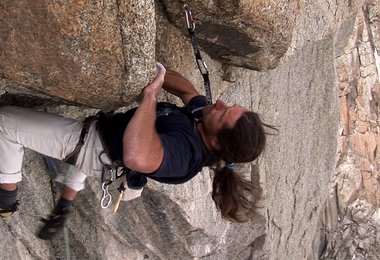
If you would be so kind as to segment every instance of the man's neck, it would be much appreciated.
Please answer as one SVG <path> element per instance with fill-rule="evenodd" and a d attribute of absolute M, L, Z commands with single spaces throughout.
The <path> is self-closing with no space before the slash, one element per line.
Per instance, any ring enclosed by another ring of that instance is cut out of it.
<path fill-rule="evenodd" d="M 202 140 L 202 141 L 208 152 L 213 153 L 213 149 L 210 141 L 207 135 L 204 130 L 203 125 L 202 123 L 198 123 L 197 125 L 196 123 L 196 128 Z"/>

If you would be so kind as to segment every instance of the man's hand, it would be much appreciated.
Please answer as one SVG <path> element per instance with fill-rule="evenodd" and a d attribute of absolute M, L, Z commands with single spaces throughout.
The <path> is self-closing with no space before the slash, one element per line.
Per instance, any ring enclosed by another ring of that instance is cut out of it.
<path fill-rule="evenodd" d="M 166 73 L 166 69 L 165 68 L 161 63 L 157 62 L 156 61 L 157 74 L 153 81 L 149 84 L 143 89 L 143 98 L 150 98 L 157 99 L 158 96 L 164 82 L 164 78 Z"/>

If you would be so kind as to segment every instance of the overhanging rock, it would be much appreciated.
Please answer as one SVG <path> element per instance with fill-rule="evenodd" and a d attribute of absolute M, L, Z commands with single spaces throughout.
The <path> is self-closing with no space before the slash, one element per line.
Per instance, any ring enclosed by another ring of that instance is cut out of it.
<path fill-rule="evenodd" d="M 208 1 L 202 1 L 196 0 L 191 2 L 191 8 L 195 19 L 197 36 L 200 46 L 214 59 L 227 64 L 240 67 L 257 70 L 273 69 L 277 66 L 281 58 L 286 52 L 291 42 L 293 29 L 299 8 L 299 1 L 289 1 L 285 0 L 273 1 L 252 1 L 246 0 L 232 1 L 228 0 Z M 163 0 L 164 4 L 170 20 L 176 27 L 183 29 L 185 34 L 185 23 L 184 12 L 182 6 L 182 1 L 172 0 Z"/>
<path fill-rule="evenodd" d="M 139 1 L 135 0 L 114 2 L 102 1 L 77 1 L 73 2 L 40 0 L 32 1 L 7 1 L 0 3 L 0 19 L 1 23 L 0 40 L 0 92 L 15 92 L 20 93 L 27 91 L 33 94 L 42 94 L 64 100 L 73 103 L 104 109 L 113 109 L 130 103 L 133 99 L 149 81 L 154 72 L 155 50 L 155 26 L 154 1 L 150 0 Z"/>

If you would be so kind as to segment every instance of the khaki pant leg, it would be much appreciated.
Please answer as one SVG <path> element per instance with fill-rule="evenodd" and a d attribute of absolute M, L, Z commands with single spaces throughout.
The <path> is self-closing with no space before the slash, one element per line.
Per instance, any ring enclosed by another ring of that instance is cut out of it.
<path fill-rule="evenodd" d="M 21 181 L 21 173 L 22 161 L 24 153 L 24 147 L 35 151 L 44 155 L 52 157 L 61 160 L 68 154 L 73 151 L 79 139 L 82 123 L 70 118 L 63 117 L 51 114 L 39 112 L 25 108 L 15 107 L 0 107 L 0 183 L 13 183 Z"/>

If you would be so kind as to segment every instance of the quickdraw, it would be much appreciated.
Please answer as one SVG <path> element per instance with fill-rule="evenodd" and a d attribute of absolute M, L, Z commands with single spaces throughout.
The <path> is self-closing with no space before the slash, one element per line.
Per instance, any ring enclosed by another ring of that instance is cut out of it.
<path fill-rule="evenodd" d="M 212 104 L 212 97 L 209 77 L 209 73 L 208 68 L 206 64 L 202 59 L 200 51 L 196 40 L 195 31 L 195 22 L 190 8 L 188 4 L 184 4 L 183 6 L 184 12 L 185 10 L 186 23 L 194 53 L 197 65 L 198 68 L 203 78 L 204 82 L 204 86 L 206 95 L 206 99 L 208 104 Z"/>

